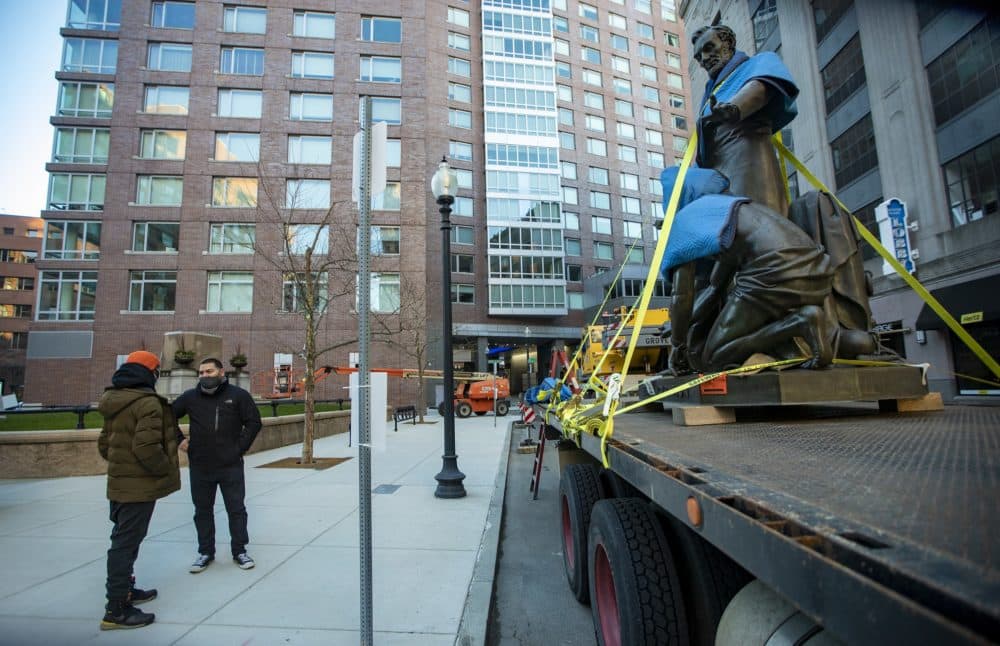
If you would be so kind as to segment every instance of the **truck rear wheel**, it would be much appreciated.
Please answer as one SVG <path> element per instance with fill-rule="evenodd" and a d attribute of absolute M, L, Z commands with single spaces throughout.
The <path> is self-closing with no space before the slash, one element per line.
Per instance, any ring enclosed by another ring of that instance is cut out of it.
<path fill-rule="evenodd" d="M 472 413 L 472 407 L 467 401 L 461 401 L 457 403 L 455 410 L 457 416 L 461 418 L 465 418 L 469 417 Z"/>
<path fill-rule="evenodd" d="M 577 600 L 584 604 L 588 603 L 590 591 L 588 582 L 587 545 L 592 506 L 603 497 L 604 492 L 598 476 L 596 467 L 590 464 L 573 464 L 566 467 L 560 479 L 561 524 L 563 543 L 563 558 L 568 584 Z"/>
<path fill-rule="evenodd" d="M 592 613 L 596 635 L 601 646 L 689 646 L 686 615 L 679 580 L 669 545 L 659 522 L 649 505 L 640 499 L 619 498 L 599 501 L 593 508 L 589 533 L 589 581 Z"/>
<path fill-rule="evenodd" d="M 509 403 L 506 401 L 497 401 L 495 413 L 498 416 L 506 416 L 509 411 Z"/>
<path fill-rule="evenodd" d="M 716 634 L 724 610 L 739 591 L 754 579 L 752 575 L 680 521 L 672 517 L 662 517 L 662 522 L 674 555 L 686 609 L 692 646 L 715 646 Z"/>

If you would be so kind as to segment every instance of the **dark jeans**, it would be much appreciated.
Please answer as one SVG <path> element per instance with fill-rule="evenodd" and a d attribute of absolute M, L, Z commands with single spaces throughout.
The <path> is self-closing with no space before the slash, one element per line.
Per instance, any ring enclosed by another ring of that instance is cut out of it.
<path fill-rule="evenodd" d="M 225 507 L 228 514 L 232 553 L 234 557 L 244 551 L 249 541 L 247 526 L 247 513 L 244 502 L 245 494 L 245 480 L 242 462 L 226 467 L 214 467 L 194 466 L 190 468 L 190 479 L 192 499 L 195 507 L 194 520 L 198 537 L 198 550 L 200 554 L 215 555 L 215 533 L 214 510 L 215 497 L 217 488 L 221 490 Z"/>
<path fill-rule="evenodd" d="M 122 601 L 126 600 L 131 587 L 131 579 L 134 564 L 137 558 L 140 545 L 146 534 L 156 501 L 145 502 L 123 503 L 110 501 L 110 519 L 114 524 L 111 535 L 111 546 L 107 553 L 107 573 L 106 590 L 108 600 Z"/>

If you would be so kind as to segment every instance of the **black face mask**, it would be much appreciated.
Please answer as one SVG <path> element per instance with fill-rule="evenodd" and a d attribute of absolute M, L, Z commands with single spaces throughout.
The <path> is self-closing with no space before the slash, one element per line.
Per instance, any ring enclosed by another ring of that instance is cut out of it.
<path fill-rule="evenodd" d="M 215 376 L 213 377 L 205 376 L 199 378 L 199 387 L 204 391 L 210 393 L 214 393 L 222 383 L 224 379 L 220 376 Z"/>

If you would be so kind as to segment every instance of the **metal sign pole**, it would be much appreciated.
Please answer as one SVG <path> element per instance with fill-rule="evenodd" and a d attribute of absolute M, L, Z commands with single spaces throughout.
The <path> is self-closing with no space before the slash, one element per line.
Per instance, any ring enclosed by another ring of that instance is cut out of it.
<path fill-rule="evenodd" d="M 372 130 L 371 114 L 372 104 L 370 95 L 363 98 L 363 143 L 361 169 L 361 187 L 359 203 L 358 295 L 359 327 L 359 360 L 358 381 L 359 405 L 359 510 L 360 554 L 360 643 L 364 646 L 373 646 L 372 538 L 371 489 L 371 429 L 369 356 L 370 266 L 370 229 Z"/>

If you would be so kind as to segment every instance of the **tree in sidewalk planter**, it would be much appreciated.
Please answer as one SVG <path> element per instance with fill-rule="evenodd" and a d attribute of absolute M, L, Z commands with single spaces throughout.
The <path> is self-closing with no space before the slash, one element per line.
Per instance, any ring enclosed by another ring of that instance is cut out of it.
<path fill-rule="evenodd" d="M 253 244 L 256 254 L 267 262 L 281 279 L 281 300 L 278 310 L 296 314 L 301 321 L 304 338 L 301 346 L 296 342 L 275 350 L 288 352 L 301 357 L 305 364 L 305 374 L 300 386 L 305 405 L 301 463 L 312 464 L 315 433 L 315 374 L 323 365 L 337 365 L 335 360 L 320 361 L 334 350 L 357 349 L 358 209 L 351 201 L 329 203 L 329 179 L 318 177 L 315 185 L 307 183 L 317 171 L 286 183 L 284 177 L 266 177 L 263 165 L 258 164 L 258 234 Z M 373 351 L 388 339 L 377 319 L 399 309 L 399 293 L 372 302 L 370 324 Z M 330 339 L 327 312 L 335 312 L 341 317 L 349 312 L 355 321 L 352 331 L 336 330 L 335 340 Z M 407 326 L 424 327 L 426 316 L 407 317 Z M 378 286 L 373 284 L 372 292 L 389 293 L 393 290 L 392 280 Z M 382 239 L 373 237 L 372 256 L 383 254 Z M 396 243 L 396 247 L 386 252 L 398 255 L 398 237 L 386 236 L 386 244 Z M 382 194 L 372 200 L 378 205 L 383 198 Z M 392 328 L 398 334 L 401 326 Z"/>
<path fill-rule="evenodd" d="M 430 350 L 441 341 L 441 331 L 437 328 L 428 328 L 426 280 L 416 280 L 408 274 L 401 274 L 400 279 L 398 309 L 389 313 L 375 313 L 372 318 L 372 336 L 387 344 L 405 358 L 405 367 L 416 365 L 418 386 L 416 407 L 419 423 L 423 423 L 426 409 L 425 371 L 430 359 Z"/>

